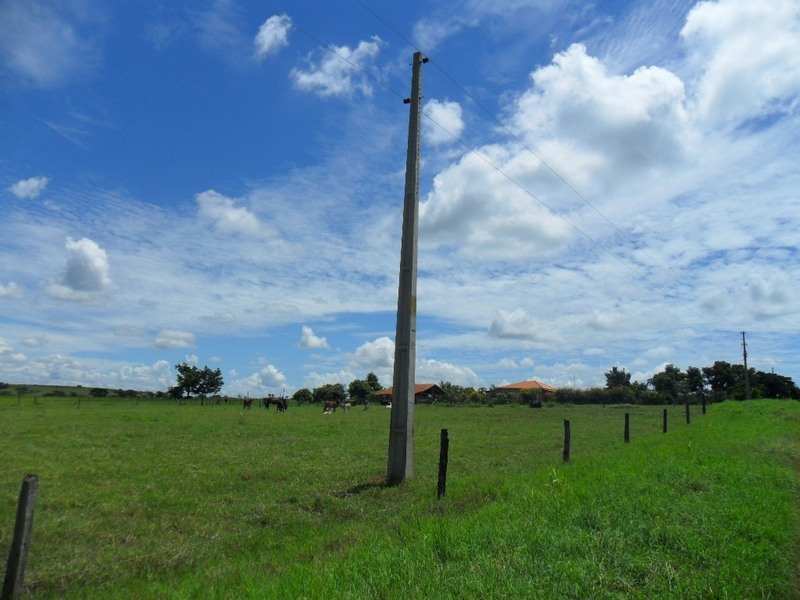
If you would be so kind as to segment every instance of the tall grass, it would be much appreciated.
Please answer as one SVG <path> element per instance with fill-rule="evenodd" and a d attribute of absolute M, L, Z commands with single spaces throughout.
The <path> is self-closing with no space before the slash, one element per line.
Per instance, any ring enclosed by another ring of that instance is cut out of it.
<path fill-rule="evenodd" d="M 27 594 L 36 598 L 692 598 L 797 598 L 800 404 L 769 401 L 715 405 L 686 425 L 682 407 L 670 408 L 670 433 L 661 434 L 661 407 L 550 407 L 538 410 L 512 406 L 481 408 L 416 407 L 415 475 L 400 487 L 384 487 L 389 411 L 378 407 L 324 416 L 318 407 L 292 407 L 284 414 L 234 406 L 181 406 L 152 402 L 45 400 L 0 400 L 0 553 L 8 555 L 19 485 L 26 472 L 38 473 L 41 483 L 26 581 Z M 439 429 L 449 429 L 450 449 L 447 496 L 436 500 Z M 572 463 L 561 464 L 564 418 L 572 422 Z M 623 412 L 631 412 L 631 443 L 623 444 Z"/>

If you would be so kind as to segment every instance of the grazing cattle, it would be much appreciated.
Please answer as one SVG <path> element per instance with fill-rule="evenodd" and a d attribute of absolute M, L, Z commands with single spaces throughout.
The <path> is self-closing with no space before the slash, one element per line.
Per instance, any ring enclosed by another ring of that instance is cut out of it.
<path fill-rule="evenodd" d="M 369 402 L 367 401 L 365 401 L 364 404 L 364 409 L 365 411 L 368 410 L 369 406 Z"/>
<path fill-rule="evenodd" d="M 275 405 L 280 413 L 288 409 L 288 401 L 284 398 L 277 398 L 271 395 L 262 399 L 262 403 L 265 409 L 269 410 L 270 405 Z"/>
<path fill-rule="evenodd" d="M 338 408 L 340 404 L 339 400 L 325 400 L 323 408 L 323 414 L 328 413 L 335 412 L 337 408 Z"/>
<path fill-rule="evenodd" d="M 346 412 L 348 412 L 352 406 L 351 403 L 344 403 L 342 406 L 343 410 Z"/>
<path fill-rule="evenodd" d="M 249 409 L 248 410 L 252 407 L 253 399 L 251 398 L 244 398 L 242 401 L 244 410 L 245 409 Z"/>

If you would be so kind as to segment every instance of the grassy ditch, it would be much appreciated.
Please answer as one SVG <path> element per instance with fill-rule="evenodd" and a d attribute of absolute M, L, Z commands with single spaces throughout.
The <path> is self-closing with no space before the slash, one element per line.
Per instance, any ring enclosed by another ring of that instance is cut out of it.
<path fill-rule="evenodd" d="M 518 598 L 797 598 L 800 403 L 769 401 L 712 405 L 705 416 L 694 406 L 691 425 L 685 422 L 683 407 L 669 407 L 669 433 L 661 433 L 662 407 L 549 407 L 537 410 L 514 406 L 479 408 L 416 407 L 415 477 L 395 488 L 384 487 L 389 411 L 379 407 L 323 416 L 319 407 L 290 407 L 286 414 L 232 406 L 178 406 L 150 401 L 141 402 L 24 398 L 0 403 L 0 557 L 8 555 L 20 482 L 26 473 L 38 473 L 41 483 L 26 579 L 26 596 L 34 598 Z M 439 429 L 449 430 L 450 450 L 447 496 L 436 500 Z M 572 463 L 562 465 L 563 419 L 572 422 Z M 622 442 L 625 412 L 631 414 L 631 442 Z"/>

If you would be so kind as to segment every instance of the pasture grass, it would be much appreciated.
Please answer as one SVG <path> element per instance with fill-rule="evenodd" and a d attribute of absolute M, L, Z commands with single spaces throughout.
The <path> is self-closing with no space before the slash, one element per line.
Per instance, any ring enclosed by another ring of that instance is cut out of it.
<path fill-rule="evenodd" d="M 560 406 L 535 410 L 519 406 L 452 408 L 426 405 L 416 407 L 414 476 L 399 486 L 385 487 L 389 411 L 377 406 L 323 417 L 320 407 L 291 405 L 285 414 L 231 405 L 177 405 L 159 401 L 46 399 L 0 397 L 0 557 L 8 556 L 21 479 L 28 473 L 38 473 L 41 482 L 25 585 L 26 597 L 37 598 L 722 598 L 797 598 L 798 590 L 800 402 L 762 401 L 712 405 L 705 416 L 692 406 L 692 424 L 685 424 L 683 407 L 669 407 L 669 433 L 661 434 L 662 407 Z M 436 500 L 440 429 L 449 429 L 450 457 L 446 497 Z M 562 464 L 563 419 L 572 421 L 572 463 Z M 631 443 L 623 443 L 623 413 L 631 413 Z"/>

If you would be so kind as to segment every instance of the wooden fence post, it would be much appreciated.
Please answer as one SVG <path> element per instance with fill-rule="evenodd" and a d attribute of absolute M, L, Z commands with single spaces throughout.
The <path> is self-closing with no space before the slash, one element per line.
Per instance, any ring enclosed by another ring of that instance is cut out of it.
<path fill-rule="evenodd" d="M 2 590 L 1 600 L 18 600 L 21 596 L 24 576 L 31 536 L 35 503 L 39 485 L 38 475 L 27 475 L 23 480 L 17 511 L 15 527 Z"/>
<path fill-rule="evenodd" d="M 439 499 L 446 494 L 446 482 L 449 448 L 448 429 L 442 429 L 441 432 L 438 482 L 437 497 Z"/>
<path fill-rule="evenodd" d="M 667 433 L 668 425 L 668 409 L 664 408 L 666 409 L 663 409 L 663 433 Z"/>
<path fill-rule="evenodd" d="M 624 442 L 629 444 L 630 438 L 630 413 L 625 413 L 624 436 Z"/>
<path fill-rule="evenodd" d="M 705 415 L 706 413 L 706 400 L 705 396 L 703 396 L 702 401 L 702 414 Z"/>
<path fill-rule="evenodd" d="M 685 407 L 686 423 L 690 425 L 690 407 L 688 402 L 686 402 Z"/>
<path fill-rule="evenodd" d="M 563 458 L 563 462 L 566 463 L 570 462 L 570 447 L 571 441 L 570 420 L 564 420 L 564 437 Z"/>

